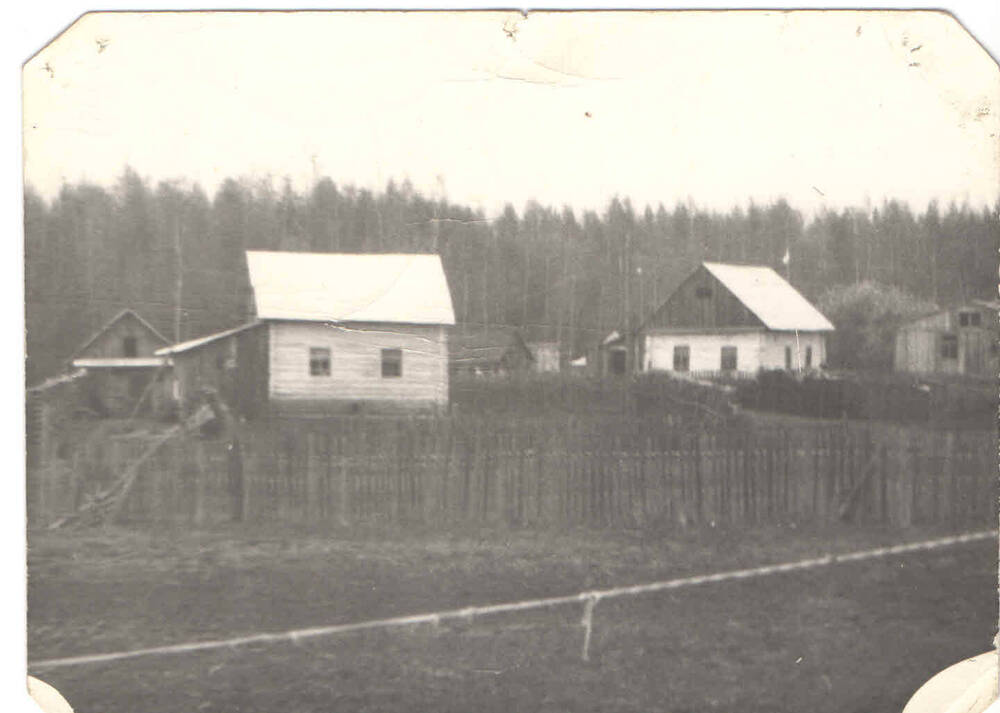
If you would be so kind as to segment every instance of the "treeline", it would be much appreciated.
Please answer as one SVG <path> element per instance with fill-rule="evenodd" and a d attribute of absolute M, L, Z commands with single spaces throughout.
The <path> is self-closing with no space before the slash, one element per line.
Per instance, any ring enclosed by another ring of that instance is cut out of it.
<path fill-rule="evenodd" d="M 1000 224 L 996 209 L 930 205 L 919 215 L 895 200 L 870 211 L 851 209 L 823 213 L 808 221 L 785 201 L 735 208 L 724 214 L 687 204 L 633 207 L 628 199 L 613 198 L 602 211 L 557 210 L 531 202 L 520 211 L 509 205 L 495 220 L 467 207 L 423 196 L 409 185 L 390 182 L 381 193 L 320 179 L 305 195 L 268 181 L 226 180 L 212 197 L 198 187 L 167 182 L 151 185 L 127 168 L 113 188 L 84 184 L 65 185 L 51 202 L 29 189 L 25 198 L 25 258 L 28 383 L 56 373 L 77 345 L 123 307 L 134 308 L 171 339 L 182 340 L 236 325 L 250 316 L 250 297 L 243 255 L 245 249 L 363 252 L 438 252 L 444 260 L 458 319 L 473 324 L 509 324 L 526 328 L 529 338 L 559 339 L 580 350 L 604 331 L 635 323 L 655 308 L 701 259 L 780 265 L 783 254 L 791 251 L 790 281 L 813 300 L 835 285 L 875 282 L 896 286 L 923 299 L 941 303 L 994 294 Z"/>

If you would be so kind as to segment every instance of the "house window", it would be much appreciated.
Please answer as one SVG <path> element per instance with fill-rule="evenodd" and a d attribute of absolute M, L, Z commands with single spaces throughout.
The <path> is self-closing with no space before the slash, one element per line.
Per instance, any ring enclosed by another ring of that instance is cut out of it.
<path fill-rule="evenodd" d="M 737 347 L 733 346 L 723 346 L 721 349 L 721 371 L 735 371 L 737 368 L 738 354 Z"/>
<path fill-rule="evenodd" d="M 813 356 L 812 345 L 807 345 L 805 352 L 805 368 L 812 368 L 812 360 Z"/>
<path fill-rule="evenodd" d="M 123 338 L 123 353 L 124 357 L 137 357 L 137 340 L 135 336 L 127 336 Z"/>
<path fill-rule="evenodd" d="M 383 378 L 394 378 L 402 376 L 402 353 L 401 349 L 382 349 L 381 354 L 381 373 Z"/>
<path fill-rule="evenodd" d="M 314 347 L 309 349 L 309 370 L 311 376 L 329 376 L 331 373 L 331 354 L 329 348 L 324 348 Z"/>
<path fill-rule="evenodd" d="M 785 346 L 785 370 L 792 370 L 792 350 L 791 346 Z"/>
<path fill-rule="evenodd" d="M 945 359 L 958 359 L 958 340 L 956 335 L 946 334 L 941 336 L 941 357 Z"/>
<path fill-rule="evenodd" d="M 709 299 L 712 295 L 712 291 L 710 287 L 705 286 L 701 286 L 696 288 L 695 293 L 696 298 L 701 299 Z"/>
<path fill-rule="evenodd" d="M 689 371 L 690 365 L 690 348 L 686 345 L 678 345 L 674 347 L 673 354 L 673 370 L 677 372 L 685 372 Z"/>
<path fill-rule="evenodd" d="M 959 323 L 961 327 L 977 327 L 981 326 L 981 314 L 978 312 L 959 312 Z"/>

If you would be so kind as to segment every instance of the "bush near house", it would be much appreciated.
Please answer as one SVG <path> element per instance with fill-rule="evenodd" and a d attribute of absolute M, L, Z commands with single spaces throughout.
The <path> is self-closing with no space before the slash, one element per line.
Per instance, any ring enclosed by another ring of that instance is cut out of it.
<path fill-rule="evenodd" d="M 904 323 L 914 318 L 936 311 L 936 305 L 896 287 L 867 281 L 855 284 L 835 286 L 826 291 L 818 300 L 819 309 L 835 324 L 836 331 L 830 334 L 827 345 L 827 365 L 832 368 L 874 370 L 890 370 L 893 365 L 893 353 L 896 330 Z"/>
<path fill-rule="evenodd" d="M 735 392 L 732 387 L 700 380 L 679 378 L 666 373 L 647 373 L 626 377 L 579 375 L 560 373 L 546 374 L 527 373 L 498 377 L 457 376 L 451 379 L 451 407 L 454 414 L 485 414 L 496 413 L 518 415 L 573 414 L 582 417 L 599 414 L 616 414 L 673 419 L 686 422 L 714 421 L 725 420 L 732 415 Z"/>
<path fill-rule="evenodd" d="M 997 388 L 994 380 L 935 376 L 931 377 L 879 372 L 875 373 L 823 373 L 796 375 L 781 371 L 760 372 L 756 380 L 742 382 L 737 385 L 737 400 L 743 408 L 777 412 L 813 418 L 837 418 L 866 419 L 947 425 L 974 424 L 990 426 L 997 414 Z"/>

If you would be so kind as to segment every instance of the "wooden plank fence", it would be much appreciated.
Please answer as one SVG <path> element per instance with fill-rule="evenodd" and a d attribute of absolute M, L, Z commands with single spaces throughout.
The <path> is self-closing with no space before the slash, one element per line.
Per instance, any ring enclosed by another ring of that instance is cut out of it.
<path fill-rule="evenodd" d="M 943 431 L 873 424 L 797 424 L 781 428 L 739 424 L 701 431 L 648 420 L 582 419 L 517 419 L 508 417 L 374 418 L 345 417 L 318 421 L 278 421 L 242 430 L 233 441 L 190 439 L 166 445 L 146 466 L 121 514 L 125 520 L 203 525 L 233 521 L 349 525 L 364 523 L 485 524 L 513 527 L 659 528 L 817 522 L 838 519 L 903 526 L 940 523 L 962 528 L 995 523 L 996 437 L 991 432 Z M 65 480 L 67 469 L 77 481 L 108 479 L 143 449 L 143 440 L 118 435 L 58 471 Z M 78 486 L 73 496 L 35 516 L 37 523 L 82 498 Z"/>

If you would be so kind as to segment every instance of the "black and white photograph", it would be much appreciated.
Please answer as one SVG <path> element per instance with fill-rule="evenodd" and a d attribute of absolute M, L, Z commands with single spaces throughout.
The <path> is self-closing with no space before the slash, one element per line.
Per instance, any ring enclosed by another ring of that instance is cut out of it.
<path fill-rule="evenodd" d="M 26 656 L 29 694 L 49 713 L 603 712 L 980 713 L 997 699 L 998 381 L 1000 374 L 1000 66 L 968 30 L 948 12 L 887 10 L 577 11 L 90 12 L 70 23 L 22 66 Z"/>

